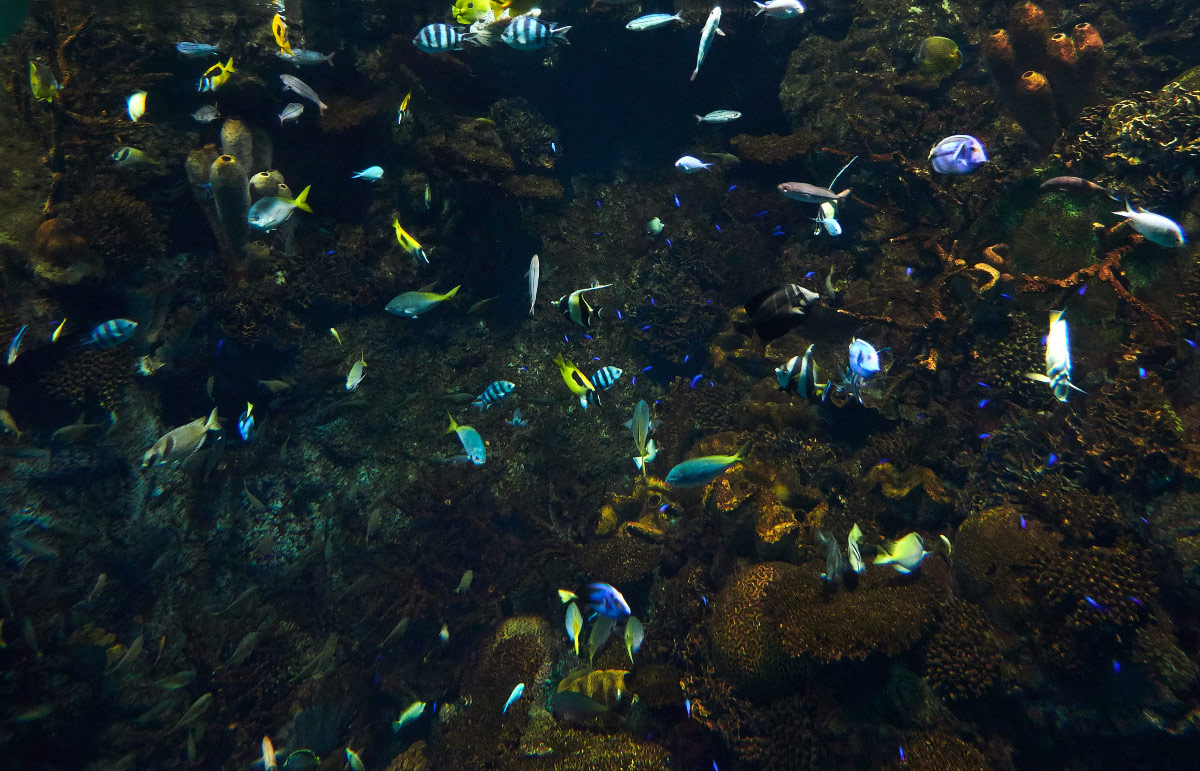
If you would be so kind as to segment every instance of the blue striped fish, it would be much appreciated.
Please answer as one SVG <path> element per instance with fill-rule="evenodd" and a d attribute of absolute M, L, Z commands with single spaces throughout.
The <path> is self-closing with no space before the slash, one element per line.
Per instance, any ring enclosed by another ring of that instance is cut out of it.
<path fill-rule="evenodd" d="M 591 379 L 593 383 L 606 390 L 610 388 L 620 379 L 624 371 L 612 365 L 604 367 L 597 371 Z"/>
<path fill-rule="evenodd" d="M 478 396 L 471 405 L 481 410 L 488 408 L 511 393 L 516 387 L 514 383 L 507 381 L 498 380 L 487 386 L 483 393 Z"/>
<path fill-rule="evenodd" d="M 100 349 L 106 349 L 114 347 L 131 339 L 138 325 L 134 321 L 119 318 L 107 321 L 95 327 L 85 343 Z"/>
<path fill-rule="evenodd" d="M 474 42 L 474 34 L 463 34 L 462 27 L 443 24 L 431 24 L 422 28 L 413 40 L 413 44 L 420 50 L 427 53 L 437 53 L 455 50 L 462 50 L 465 42 Z"/>
<path fill-rule="evenodd" d="M 565 36 L 571 27 L 559 27 L 554 23 L 546 24 L 531 16 L 520 16 L 507 26 L 501 36 L 501 40 L 510 46 L 518 50 L 535 50 L 560 43 L 569 44 Z"/>

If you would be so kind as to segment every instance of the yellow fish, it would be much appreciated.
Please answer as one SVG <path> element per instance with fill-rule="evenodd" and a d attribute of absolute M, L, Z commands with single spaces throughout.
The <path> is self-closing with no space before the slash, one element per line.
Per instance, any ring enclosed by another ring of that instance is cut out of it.
<path fill-rule="evenodd" d="M 335 328 L 331 327 L 329 330 L 331 334 L 339 345 L 343 344 L 339 333 Z"/>
<path fill-rule="evenodd" d="M 209 68 L 202 77 L 198 89 L 199 92 L 214 91 L 226 83 L 235 72 L 233 59 L 231 56 L 225 64 L 218 63 Z"/>
<path fill-rule="evenodd" d="M 560 354 L 553 360 L 558 366 L 564 381 L 573 394 L 578 397 L 582 408 L 586 410 L 589 403 L 589 397 L 596 393 L 596 389 L 583 372 L 578 369 L 576 365 L 568 360 L 564 360 L 563 356 Z"/>
<path fill-rule="evenodd" d="M 430 263 L 427 255 L 419 243 L 403 229 L 398 220 L 398 217 L 394 217 L 393 224 L 397 240 L 404 251 L 414 258 L 418 258 L 422 260 L 426 263 Z"/>
<path fill-rule="evenodd" d="M 51 69 L 30 60 L 29 69 L 30 84 L 35 100 L 51 102 L 56 98 L 61 86 L 57 81 Z"/>
<path fill-rule="evenodd" d="M 282 53 L 290 56 L 293 54 L 292 49 L 288 40 L 288 27 L 281 17 L 278 13 L 273 17 L 272 24 L 272 31 L 274 38 Z"/>

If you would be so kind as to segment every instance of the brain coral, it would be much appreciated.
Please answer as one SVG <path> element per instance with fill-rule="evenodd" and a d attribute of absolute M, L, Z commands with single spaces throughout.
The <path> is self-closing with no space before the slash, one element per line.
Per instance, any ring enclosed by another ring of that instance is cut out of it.
<path fill-rule="evenodd" d="M 948 609 L 943 622 L 930 640 L 926 663 L 927 675 L 935 691 L 942 697 L 952 701 L 976 698 L 986 693 L 996 685 L 1003 661 L 998 641 L 990 625 L 979 607 L 969 602 L 955 602 Z"/>
<path fill-rule="evenodd" d="M 779 638 L 779 626 L 784 606 L 797 600 L 796 587 L 813 578 L 797 567 L 786 563 L 770 562 L 751 566 L 735 576 L 714 603 L 710 629 L 713 643 L 713 657 L 719 672 L 747 692 L 756 695 L 767 695 L 787 689 L 800 671 L 796 663 L 783 653 Z"/>

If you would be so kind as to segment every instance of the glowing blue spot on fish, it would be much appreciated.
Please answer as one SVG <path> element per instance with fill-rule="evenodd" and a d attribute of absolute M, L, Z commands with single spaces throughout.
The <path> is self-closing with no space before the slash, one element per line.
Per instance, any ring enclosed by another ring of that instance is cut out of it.
<path fill-rule="evenodd" d="M 597 236 L 603 236 L 603 233 L 601 232 L 595 232 L 594 234 Z"/>
<path fill-rule="evenodd" d="M 783 237 L 787 234 L 781 231 L 777 231 L 773 233 L 772 234 L 773 237 Z"/>
<path fill-rule="evenodd" d="M 325 253 L 326 256 L 333 255 L 335 254 L 335 250 L 330 250 Z"/>
<path fill-rule="evenodd" d="M 978 439 L 985 440 L 991 438 L 991 434 L 989 433 L 982 433 L 978 435 Z"/>
<path fill-rule="evenodd" d="M 706 595 L 701 595 L 702 604 L 706 607 L 707 607 L 708 603 Z"/>
<path fill-rule="evenodd" d="M 728 192 L 733 192 L 739 187 L 735 184 L 731 185 L 730 185 L 727 191 Z"/>
<path fill-rule="evenodd" d="M 652 306 L 656 306 L 656 303 L 653 297 L 651 295 L 649 298 Z"/>
<path fill-rule="evenodd" d="M 1002 293 L 1000 296 L 1005 299 L 1009 300 L 1013 299 L 1011 295 L 1006 294 Z"/>
<path fill-rule="evenodd" d="M 224 338 L 218 340 L 214 356 L 215 355 L 219 355 L 222 349 L 225 342 Z"/>
<path fill-rule="evenodd" d="M 645 366 L 642 370 L 643 373 L 650 371 L 652 369 L 652 365 Z"/>
<path fill-rule="evenodd" d="M 696 385 L 702 378 L 702 374 L 698 374 L 694 376 L 690 382 L 689 388 L 694 389 Z"/>
<path fill-rule="evenodd" d="M 691 703 L 689 699 L 684 699 L 684 708 L 686 713 L 690 718 L 691 714 Z"/>
<path fill-rule="evenodd" d="M 681 206 L 680 200 L 677 194 L 674 194 L 674 202 L 677 208 Z"/>
<path fill-rule="evenodd" d="M 1059 456 L 1055 453 L 1051 453 L 1047 460 L 1047 466 L 1052 467 L 1058 462 Z"/>
<path fill-rule="evenodd" d="M 528 371 L 528 368 L 525 366 L 521 366 L 520 368 L 519 366 L 519 371 Z"/>
<path fill-rule="evenodd" d="M 979 401 L 978 406 L 979 409 L 983 409 L 988 405 L 989 401 L 988 399 L 983 399 Z"/>
<path fill-rule="evenodd" d="M 593 356 L 592 359 L 594 361 L 600 361 L 600 357 L 596 356 Z"/>
<path fill-rule="evenodd" d="M 1139 377 L 1144 380 L 1147 376 L 1147 369 L 1140 367 L 1138 369 Z"/>
<path fill-rule="evenodd" d="M 635 386 L 636 384 L 636 376 L 631 376 L 631 386 Z"/>
<path fill-rule="evenodd" d="M 558 148 L 555 142 L 554 143 L 553 141 L 549 143 L 550 150 L 551 148 L 552 153 L 557 154 L 558 152 Z"/>
<path fill-rule="evenodd" d="M 906 762 L 906 758 L 904 750 L 902 746 L 897 749 L 899 749 L 899 758 L 901 762 Z"/>

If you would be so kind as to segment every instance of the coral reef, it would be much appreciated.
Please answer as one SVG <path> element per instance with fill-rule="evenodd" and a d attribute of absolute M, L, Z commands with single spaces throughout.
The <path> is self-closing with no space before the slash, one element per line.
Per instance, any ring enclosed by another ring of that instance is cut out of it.
<path fill-rule="evenodd" d="M 111 274 L 126 275 L 154 264 L 152 258 L 161 255 L 165 243 L 162 229 L 149 205 L 118 190 L 98 190 L 74 199 L 66 211 L 76 233 L 84 234 L 90 248 Z"/>
<path fill-rule="evenodd" d="M 926 656 L 926 674 L 935 690 L 942 698 L 954 701 L 977 699 L 986 695 L 1000 684 L 1003 659 L 997 638 L 981 609 L 972 603 L 960 601 L 949 605 L 939 626 L 930 639 Z"/>
<path fill-rule="evenodd" d="M 62 399 L 76 406 L 94 402 L 105 410 L 114 410 L 121 404 L 123 388 L 134 379 L 135 354 L 129 347 L 118 347 L 104 351 L 86 350 L 67 357 L 47 372 L 42 381 L 47 393 L 54 398 Z"/>

